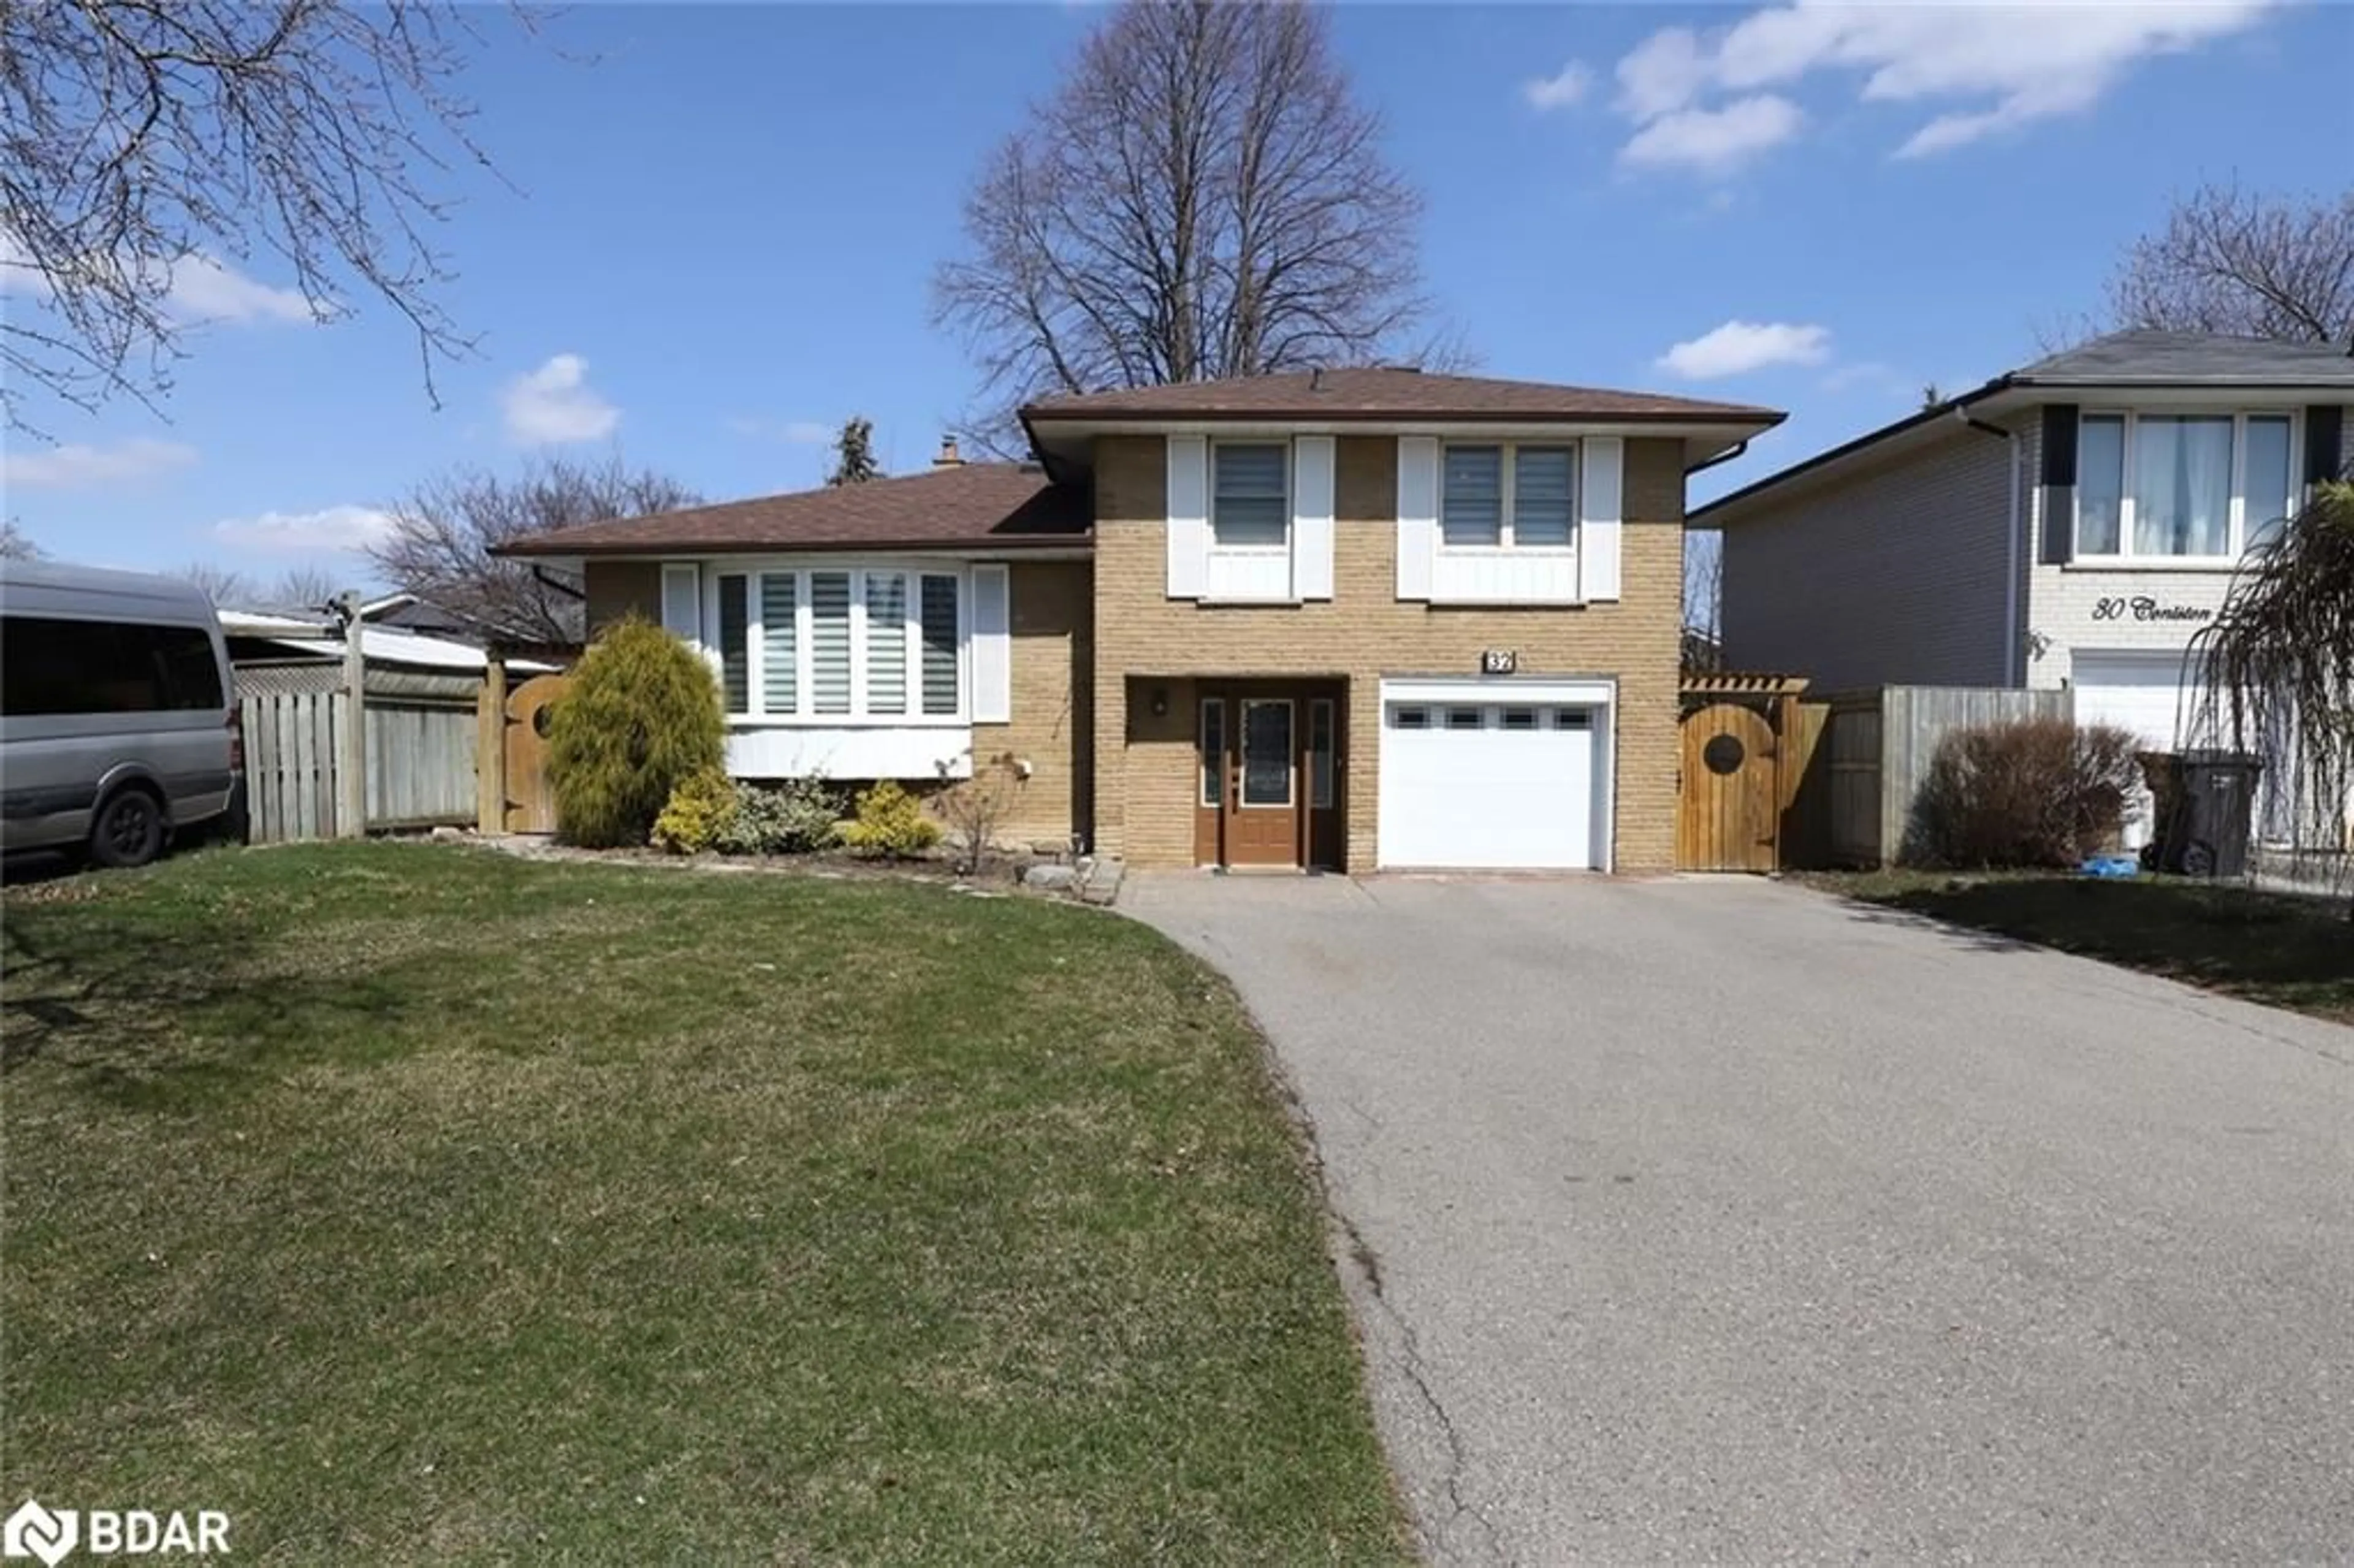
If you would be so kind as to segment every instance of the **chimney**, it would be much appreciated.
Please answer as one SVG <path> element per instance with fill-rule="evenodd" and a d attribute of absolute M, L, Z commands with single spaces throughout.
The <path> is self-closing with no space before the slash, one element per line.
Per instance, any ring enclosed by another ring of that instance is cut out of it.
<path fill-rule="evenodd" d="M 1323 367 L 1320 366 L 1313 367 L 1309 390 L 1312 393 L 1324 391 L 1323 374 Z"/>
<path fill-rule="evenodd" d="M 931 467 L 936 470 L 962 466 L 963 461 L 960 454 L 957 440 L 953 433 L 942 436 L 939 450 L 932 461 Z"/>

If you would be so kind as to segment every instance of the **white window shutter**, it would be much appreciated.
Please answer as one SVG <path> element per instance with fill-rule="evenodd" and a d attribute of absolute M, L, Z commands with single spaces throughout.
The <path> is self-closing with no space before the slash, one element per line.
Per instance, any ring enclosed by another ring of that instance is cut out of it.
<path fill-rule="evenodd" d="M 1428 600 L 1432 596 L 1434 557 L 1437 546 L 1439 480 L 1439 440 L 1435 437 L 1400 437 L 1397 443 L 1397 598 L 1402 600 Z"/>
<path fill-rule="evenodd" d="M 1620 597 L 1624 440 L 1619 438 L 1590 438 L 1582 443 L 1582 471 L 1579 490 L 1579 524 L 1576 551 L 1581 599 L 1588 602 L 1617 600 Z"/>
<path fill-rule="evenodd" d="M 971 721 L 978 723 L 1011 722 L 1011 673 L 1010 594 L 1008 567 L 1002 565 L 976 565 L 971 573 Z"/>
<path fill-rule="evenodd" d="M 1292 550 L 1293 556 L 1293 593 L 1302 600 L 1332 599 L 1335 517 L 1335 438 L 1329 436 L 1303 436 L 1296 439 L 1294 454 Z"/>
<path fill-rule="evenodd" d="M 701 588 L 697 565 L 692 563 L 664 563 L 661 569 L 661 616 L 663 628 L 693 645 L 701 644 Z"/>
<path fill-rule="evenodd" d="M 1197 436 L 1167 437 L 1166 597 L 1172 599 L 1201 599 L 1206 591 L 1209 521 L 1207 438 Z"/>

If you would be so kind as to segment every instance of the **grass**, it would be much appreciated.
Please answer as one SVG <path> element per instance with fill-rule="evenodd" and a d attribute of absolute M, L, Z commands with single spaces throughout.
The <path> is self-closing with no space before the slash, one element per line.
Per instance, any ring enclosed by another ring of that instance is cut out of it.
<path fill-rule="evenodd" d="M 1809 875 L 1807 882 L 1860 902 L 1908 911 L 2160 975 L 2257 1002 L 2354 1024 L 2354 933 L 2343 900 L 2262 892 L 2237 885 L 2151 877 L 2109 880 L 2054 874 L 1971 874 L 1889 870 L 1869 874 Z"/>
<path fill-rule="evenodd" d="M 5 1165 L 0 1495 L 70 1506 L 227 1509 L 240 1561 L 1360 1562 L 1406 1555 L 1313 1184 L 1246 1018 L 1223 981 L 1142 927 L 1072 906 L 897 884 L 531 863 L 461 848 L 382 844 L 197 853 L 147 869 L 5 890 Z"/>

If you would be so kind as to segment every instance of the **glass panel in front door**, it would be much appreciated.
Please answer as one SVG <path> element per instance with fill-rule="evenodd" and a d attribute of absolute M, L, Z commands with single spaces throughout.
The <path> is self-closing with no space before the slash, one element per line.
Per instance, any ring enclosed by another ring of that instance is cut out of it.
<path fill-rule="evenodd" d="M 1245 700 L 1241 705 L 1242 788 L 1240 803 L 1244 807 L 1286 807 L 1292 803 L 1293 773 L 1292 703 L 1288 700 Z"/>

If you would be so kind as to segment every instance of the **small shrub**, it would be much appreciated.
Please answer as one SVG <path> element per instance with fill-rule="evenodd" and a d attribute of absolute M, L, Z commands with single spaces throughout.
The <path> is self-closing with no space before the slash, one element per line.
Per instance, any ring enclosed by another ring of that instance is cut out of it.
<path fill-rule="evenodd" d="M 735 783 L 718 768 L 699 770 L 677 785 L 653 826 L 652 837 L 655 845 L 675 853 L 695 854 L 714 848 L 730 830 L 738 813 L 738 793 Z"/>
<path fill-rule="evenodd" d="M 923 813 L 920 802 L 895 781 L 884 780 L 857 795 L 854 820 L 841 831 L 843 842 L 861 852 L 896 858 L 917 855 L 937 844 L 942 833 L 939 825 Z"/>
<path fill-rule="evenodd" d="M 561 838 L 591 848 L 644 844 L 674 789 L 690 776 L 722 764 L 725 729 L 718 684 L 708 664 L 680 638 L 633 616 L 608 629 L 582 656 L 562 697 L 550 708 L 548 767 Z"/>
<path fill-rule="evenodd" d="M 723 853 L 734 854 L 805 853 L 831 846 L 836 840 L 841 804 L 836 791 L 821 779 L 799 779 L 773 786 L 739 786 L 733 818 L 718 835 L 715 845 Z"/>
<path fill-rule="evenodd" d="M 952 781 L 949 764 L 942 762 L 938 768 L 945 788 L 936 800 L 937 809 L 956 841 L 958 854 L 956 868 L 960 875 L 973 875 L 997 836 L 1019 796 L 1023 779 L 1017 758 L 1010 751 L 977 759 L 971 778 Z"/>
<path fill-rule="evenodd" d="M 1912 809 L 1904 858 L 1916 863 L 1958 867 L 2072 867 L 2107 843 L 2120 830 L 2141 778 L 2136 736 L 2113 726 L 2077 727 L 2063 719 L 2031 719 L 1952 731 L 1939 742 Z"/>

